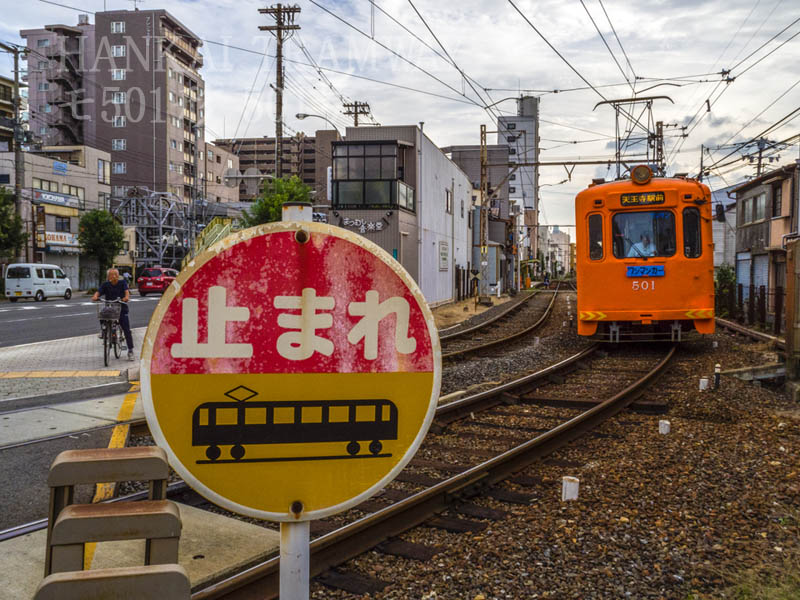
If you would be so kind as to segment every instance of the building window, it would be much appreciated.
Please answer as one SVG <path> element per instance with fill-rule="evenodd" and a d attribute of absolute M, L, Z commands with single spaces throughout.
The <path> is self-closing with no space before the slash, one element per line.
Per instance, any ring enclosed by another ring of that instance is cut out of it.
<path fill-rule="evenodd" d="M 44 60 L 40 60 L 37 64 L 38 65 L 37 68 L 40 69 L 44 69 L 48 68 L 48 61 Z"/>
<path fill-rule="evenodd" d="M 178 99 L 178 103 L 180 107 L 183 107 L 184 105 L 184 100 L 182 96 L 179 96 Z"/>
<path fill-rule="evenodd" d="M 45 39 L 41 39 L 37 40 L 37 46 L 38 48 L 49 47 L 50 45 L 50 39 L 44 38 Z"/>
<path fill-rule="evenodd" d="M 42 126 L 39 130 L 40 135 L 47 135 L 48 130 L 46 126 Z"/>
<path fill-rule="evenodd" d="M 516 174 L 514 173 L 509 176 L 509 180 L 512 181 L 516 180 Z"/>
<path fill-rule="evenodd" d="M 61 216 L 55 216 L 55 232 L 70 232 L 70 218 Z"/>
<path fill-rule="evenodd" d="M 127 195 L 128 186 L 114 186 L 113 189 L 113 195 L 117 197 L 123 197 Z"/>
<path fill-rule="evenodd" d="M 510 194 L 512 194 L 516 193 L 516 188 L 513 186 L 509 186 L 508 190 Z"/>
<path fill-rule="evenodd" d="M 103 210 L 108 210 L 110 206 L 109 197 L 108 193 L 102 192 L 98 192 L 98 207 Z"/>
<path fill-rule="evenodd" d="M 112 139 L 112 150 L 117 151 L 122 151 L 126 150 L 127 145 L 127 141 L 124 137 L 119 139 Z"/>
<path fill-rule="evenodd" d="M 514 148 L 509 148 L 509 155 L 516 155 L 516 149 Z"/>
<path fill-rule="evenodd" d="M 126 92 L 113 92 L 112 99 L 112 103 L 115 104 L 125 104 L 126 102 Z"/>
<path fill-rule="evenodd" d="M 199 109 L 199 115 L 200 119 L 204 118 L 204 109 L 200 108 L 202 109 Z"/>
<path fill-rule="evenodd" d="M 445 209 L 448 214 L 452 214 L 453 210 L 453 195 L 451 189 L 447 188 L 445 191 Z"/>
<path fill-rule="evenodd" d="M 172 68 L 168 68 L 168 78 L 171 79 L 173 78 L 174 74 L 174 72 Z"/>
<path fill-rule="evenodd" d="M 174 139 L 170 139 L 170 147 L 173 149 L 177 149 L 177 141 Z"/>
<path fill-rule="evenodd" d="M 507 129 L 510 130 L 515 130 L 516 128 L 516 123 L 508 123 L 507 125 Z"/>
<path fill-rule="evenodd" d="M 762 220 L 766 218 L 766 193 L 762 193 L 754 198 L 754 221 Z"/>
<path fill-rule="evenodd" d="M 37 87 L 38 91 L 48 91 L 49 89 L 49 83 L 47 82 L 39 82 Z"/>
<path fill-rule="evenodd" d="M 115 45 L 113 46 L 112 47 L 112 57 L 125 57 L 126 55 L 126 46 L 124 45 Z"/>
<path fill-rule="evenodd" d="M 85 192 L 84 188 L 76 186 L 66 184 L 62 184 L 62 193 L 74 196 L 78 198 L 83 201 L 85 197 Z"/>
<path fill-rule="evenodd" d="M 175 95 L 171 90 L 168 95 L 169 102 L 175 103 Z"/>
<path fill-rule="evenodd" d="M 207 160 L 209 161 L 213 161 L 214 157 L 213 151 L 209 150 L 207 152 Z"/>
<path fill-rule="evenodd" d="M 114 21 L 116 22 L 111 22 L 111 33 L 125 33 L 125 22 L 123 21 Z"/>
<path fill-rule="evenodd" d="M 233 160 L 231 159 L 227 159 L 227 167 L 228 169 L 232 169 L 233 167 Z"/>
<path fill-rule="evenodd" d="M 113 168 L 112 170 L 113 174 L 123 174 L 127 173 L 126 162 L 114 162 L 113 164 Z"/>
<path fill-rule="evenodd" d="M 780 183 L 773 187 L 772 192 L 773 199 L 772 204 L 772 217 L 780 217 L 782 210 L 782 186 Z"/>
<path fill-rule="evenodd" d="M 113 127 L 125 127 L 126 125 L 126 118 L 123 114 L 118 116 L 114 116 L 113 121 L 112 123 Z"/>
<path fill-rule="evenodd" d="M 56 192 L 56 194 L 59 190 L 58 182 L 37 178 L 32 178 L 32 187 L 35 189 L 39 189 L 45 191 Z"/>
<path fill-rule="evenodd" d="M 46 113 L 51 113 L 52 111 L 52 106 L 48 103 L 49 104 L 45 104 L 43 108 L 44 108 L 43 112 Z"/>
<path fill-rule="evenodd" d="M 118 81 L 125 80 L 126 78 L 126 70 L 124 69 L 112 69 L 112 80 Z"/>
<path fill-rule="evenodd" d="M 110 162 L 103 159 L 98 159 L 97 163 L 98 167 L 98 171 L 97 173 L 98 179 L 98 183 L 100 183 L 108 185 L 110 182 Z"/>

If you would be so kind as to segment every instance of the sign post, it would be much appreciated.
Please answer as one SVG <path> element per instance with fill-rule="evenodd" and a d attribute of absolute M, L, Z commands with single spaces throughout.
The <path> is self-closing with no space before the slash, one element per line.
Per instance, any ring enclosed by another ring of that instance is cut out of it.
<path fill-rule="evenodd" d="M 312 214 L 311 207 L 287 206 L 294 220 L 263 225 L 232 234 L 193 259 L 166 291 L 151 320 L 142 349 L 141 382 L 146 417 L 156 443 L 166 451 L 172 466 L 192 488 L 215 504 L 239 514 L 281 522 L 281 599 L 298 600 L 308 598 L 310 521 L 347 510 L 378 492 L 407 465 L 421 443 L 434 416 L 441 378 L 441 350 L 433 318 L 419 288 L 399 263 L 367 238 L 332 225 L 296 220 Z"/>

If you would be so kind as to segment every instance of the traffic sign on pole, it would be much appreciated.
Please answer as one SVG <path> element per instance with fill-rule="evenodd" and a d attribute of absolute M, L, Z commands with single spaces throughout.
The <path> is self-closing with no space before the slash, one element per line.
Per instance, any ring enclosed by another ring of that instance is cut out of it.
<path fill-rule="evenodd" d="M 278 521 L 316 520 L 357 505 L 391 481 L 414 455 L 433 419 L 441 381 L 441 352 L 435 322 L 418 286 L 394 259 L 368 239 L 340 228 L 318 223 L 283 222 L 259 226 L 231 235 L 191 261 L 165 293 L 149 324 L 142 352 L 142 396 L 148 423 L 157 444 L 165 449 L 175 470 L 197 491 L 216 504 L 240 514 Z"/>

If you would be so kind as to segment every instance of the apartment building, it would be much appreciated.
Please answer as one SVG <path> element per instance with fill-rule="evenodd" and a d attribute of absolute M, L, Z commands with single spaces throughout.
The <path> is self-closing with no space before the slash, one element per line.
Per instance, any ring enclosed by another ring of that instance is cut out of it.
<path fill-rule="evenodd" d="M 123 197 L 131 187 L 144 187 L 153 191 L 168 192 L 186 200 L 191 199 L 204 150 L 203 133 L 205 102 L 205 85 L 200 73 L 204 60 L 199 51 L 202 41 L 166 10 L 116 10 L 96 13 L 94 25 L 82 14 L 77 26 L 55 25 L 21 31 L 29 49 L 28 68 L 32 130 L 46 144 L 86 144 L 111 153 L 112 194 Z"/>
<path fill-rule="evenodd" d="M 276 175 L 276 138 L 266 136 L 253 138 L 216 139 L 214 145 L 238 157 L 240 171 L 245 174 Z M 315 189 L 317 181 L 317 161 L 316 138 L 307 136 L 301 133 L 291 137 L 284 137 L 282 143 L 282 163 L 281 172 L 282 177 L 297 176 L 305 183 Z M 259 194 L 248 193 L 244 182 L 242 182 L 239 191 L 239 201 L 253 201 Z M 328 157 L 327 165 L 331 164 Z"/>
<path fill-rule="evenodd" d="M 0 151 L 7 151 L 13 149 L 14 132 L 14 80 L 0 76 Z"/>
<path fill-rule="evenodd" d="M 110 154 L 87 146 L 45 146 L 40 151 L 23 153 L 24 169 L 21 196 L 21 215 L 28 237 L 28 245 L 20 254 L 25 261 L 53 263 L 59 265 L 77 286 L 79 279 L 80 268 L 89 265 L 81 255 L 77 237 L 80 217 L 85 211 L 108 208 L 111 189 L 110 182 Z M 15 183 L 14 152 L 0 152 L 0 182 L 12 188 Z"/>
<path fill-rule="evenodd" d="M 239 188 L 226 186 L 224 182 L 227 172 L 232 171 L 238 172 L 240 168 L 239 157 L 225 149 L 212 143 L 206 143 L 204 154 L 202 158 L 203 166 L 200 175 L 201 195 L 209 202 L 239 202 Z"/>

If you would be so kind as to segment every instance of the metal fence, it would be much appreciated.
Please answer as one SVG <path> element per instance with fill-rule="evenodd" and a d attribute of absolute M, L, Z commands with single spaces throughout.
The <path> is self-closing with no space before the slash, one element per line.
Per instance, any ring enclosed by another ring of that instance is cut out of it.
<path fill-rule="evenodd" d="M 768 330 L 777 336 L 785 329 L 785 291 L 783 287 L 768 288 L 767 286 L 761 286 L 737 284 L 717 291 L 716 300 L 716 313 L 721 316 L 725 315 L 730 319 L 746 325 L 759 327 L 763 330 Z"/>

